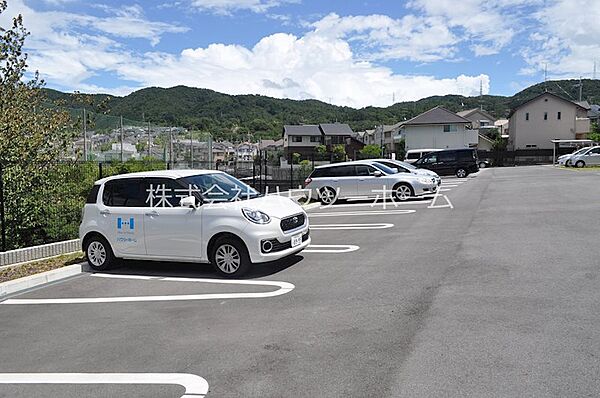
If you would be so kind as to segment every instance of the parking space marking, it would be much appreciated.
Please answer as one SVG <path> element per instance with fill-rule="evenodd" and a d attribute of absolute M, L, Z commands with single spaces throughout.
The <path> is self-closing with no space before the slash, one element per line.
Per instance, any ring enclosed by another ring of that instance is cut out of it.
<path fill-rule="evenodd" d="M 394 224 L 386 223 L 374 223 L 372 224 L 333 224 L 311 225 L 310 228 L 312 230 L 352 230 L 385 229 L 394 227 Z"/>
<path fill-rule="evenodd" d="M 373 211 L 366 211 L 362 212 L 358 211 L 340 212 L 318 213 L 308 213 L 309 217 L 327 217 L 350 216 L 360 216 L 379 215 L 404 214 L 408 214 L 415 213 L 417 210 L 377 210 Z M 393 204 L 388 204 L 389 206 L 393 206 Z"/>
<path fill-rule="evenodd" d="M 208 393 L 209 387 L 208 382 L 203 378 L 197 375 L 181 373 L 0 373 L 0 384 L 123 384 L 150 385 L 179 385 L 185 388 L 185 394 L 180 398 L 203 398 Z"/>
<path fill-rule="evenodd" d="M 441 188 L 443 189 L 439 189 L 438 192 L 446 192 L 451 191 L 451 189 L 447 189 Z"/>
<path fill-rule="evenodd" d="M 306 250 L 305 248 L 302 253 L 343 253 L 352 252 L 358 250 L 360 247 L 356 245 L 309 245 Z"/>
<path fill-rule="evenodd" d="M 219 293 L 187 295 L 140 296 L 120 297 L 80 298 L 31 299 L 10 299 L 0 302 L 0 305 L 71 304 L 106 303 L 127 302 L 181 301 L 203 300 L 226 299 L 255 298 L 265 298 L 279 296 L 290 292 L 296 287 L 292 284 L 287 282 L 271 281 L 237 280 L 206 279 L 202 278 L 167 277 L 153 276 L 128 275 L 108 274 L 92 274 L 90 277 L 140 280 L 164 281 L 175 282 L 194 282 L 220 284 L 243 285 L 275 286 L 280 289 L 269 292 L 239 293 Z"/>
<path fill-rule="evenodd" d="M 445 188 L 452 187 L 457 187 L 460 185 L 458 184 L 446 184 L 442 183 L 441 186 Z"/>
<path fill-rule="evenodd" d="M 389 199 L 384 203 L 380 201 L 376 202 L 371 201 L 367 203 L 352 203 L 342 204 L 328 205 L 320 206 L 319 209 L 330 209 L 350 207 L 365 207 L 369 206 L 373 207 L 378 206 L 394 206 L 394 203 Z M 431 198 L 427 200 L 410 201 L 402 202 L 395 202 L 396 205 L 411 205 L 428 204 L 431 202 Z"/>

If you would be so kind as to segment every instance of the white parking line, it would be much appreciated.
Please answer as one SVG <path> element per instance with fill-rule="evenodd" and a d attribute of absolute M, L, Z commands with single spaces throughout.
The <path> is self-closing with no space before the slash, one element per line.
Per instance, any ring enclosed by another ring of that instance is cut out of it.
<path fill-rule="evenodd" d="M 208 382 L 203 378 L 197 375 L 180 373 L 0 373 L 0 384 L 108 384 L 179 385 L 185 388 L 185 394 L 180 398 L 203 398 L 208 393 L 209 387 Z"/>
<path fill-rule="evenodd" d="M 129 275 L 104 274 L 92 274 L 91 277 L 107 278 L 145 280 L 177 282 L 194 282 L 220 284 L 275 286 L 280 289 L 270 292 L 238 293 L 222 293 L 183 295 L 145 296 L 117 297 L 83 298 L 28 299 L 9 299 L 0 303 L 0 305 L 52 304 L 76 304 L 99 303 L 132 302 L 175 301 L 206 300 L 221 299 L 264 298 L 279 296 L 288 293 L 296 287 L 292 284 L 287 282 L 269 281 L 237 280 L 204 279 L 190 278 Z"/>
<path fill-rule="evenodd" d="M 305 248 L 302 253 L 343 253 L 355 251 L 361 247 L 354 245 L 309 245 L 306 250 Z"/>
<path fill-rule="evenodd" d="M 441 186 L 442 187 L 446 188 L 451 187 L 457 187 L 460 185 L 458 184 L 446 184 L 442 183 Z"/>
<path fill-rule="evenodd" d="M 346 204 L 324 205 L 320 206 L 319 209 L 330 209 L 350 207 L 365 207 L 369 206 L 373 207 L 378 206 L 395 207 L 394 204 L 399 205 L 410 205 L 429 204 L 431 201 L 431 199 L 426 200 L 412 201 L 401 202 L 397 201 L 393 202 L 389 199 L 384 203 L 380 201 L 376 202 L 371 201 L 367 203 L 350 203 Z"/>
<path fill-rule="evenodd" d="M 400 214 L 406 214 L 415 213 L 417 210 L 378 210 L 374 211 L 362 211 L 364 212 L 358 211 L 340 212 L 318 213 L 308 213 L 309 217 L 326 217 L 349 216 L 362 216 L 377 215 Z"/>
<path fill-rule="evenodd" d="M 310 227 L 311 230 L 352 230 L 379 229 L 383 229 L 392 228 L 395 224 L 383 223 L 375 223 L 373 224 L 334 224 L 312 225 Z"/>
<path fill-rule="evenodd" d="M 447 192 L 452 190 L 450 189 L 446 189 L 442 188 L 441 190 L 440 188 L 438 192 Z"/>

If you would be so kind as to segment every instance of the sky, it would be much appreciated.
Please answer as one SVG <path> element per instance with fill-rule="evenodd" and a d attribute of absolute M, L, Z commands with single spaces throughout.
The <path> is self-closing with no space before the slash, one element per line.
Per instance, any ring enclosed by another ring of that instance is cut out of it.
<path fill-rule="evenodd" d="M 26 43 L 30 71 L 38 70 L 49 87 L 68 92 L 76 91 L 122 95 L 149 86 L 170 87 L 178 85 L 206 88 L 230 94 L 258 94 L 281 98 L 311 99 L 358 108 L 368 106 L 388 106 L 396 102 L 419 99 L 433 95 L 458 94 L 476 97 L 482 88 L 483 94 L 510 95 L 544 79 L 544 68 L 549 79 L 593 77 L 595 59 L 600 72 L 600 0 L 361 0 L 160 0 L 156 1 L 8 0 L 8 10 L 0 16 L 0 26 L 7 27 L 11 17 L 20 13 L 30 34 Z"/>

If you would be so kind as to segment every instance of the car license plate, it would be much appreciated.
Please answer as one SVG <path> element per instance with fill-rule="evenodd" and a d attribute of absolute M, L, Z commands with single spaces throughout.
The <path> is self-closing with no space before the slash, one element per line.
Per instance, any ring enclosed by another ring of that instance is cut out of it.
<path fill-rule="evenodd" d="M 291 240 L 291 247 L 295 247 L 300 245 L 302 242 L 302 234 L 298 234 L 298 235 L 293 236 Z"/>

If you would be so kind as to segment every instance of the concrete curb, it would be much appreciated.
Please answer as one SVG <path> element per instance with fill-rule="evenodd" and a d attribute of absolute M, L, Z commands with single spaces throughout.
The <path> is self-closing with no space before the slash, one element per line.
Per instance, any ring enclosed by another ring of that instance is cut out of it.
<path fill-rule="evenodd" d="M 29 262 L 36 260 L 55 256 L 71 252 L 75 252 L 81 250 L 80 240 L 78 239 L 69 240 L 42 245 L 18 249 L 5 252 L 0 252 L 0 266 L 5 266 Z"/>
<path fill-rule="evenodd" d="M 67 266 L 41 273 L 13 280 L 0 283 L 0 300 L 4 299 L 6 296 L 36 287 L 45 284 L 61 280 L 62 279 L 76 275 L 82 272 L 87 265 L 87 262 Z"/>

